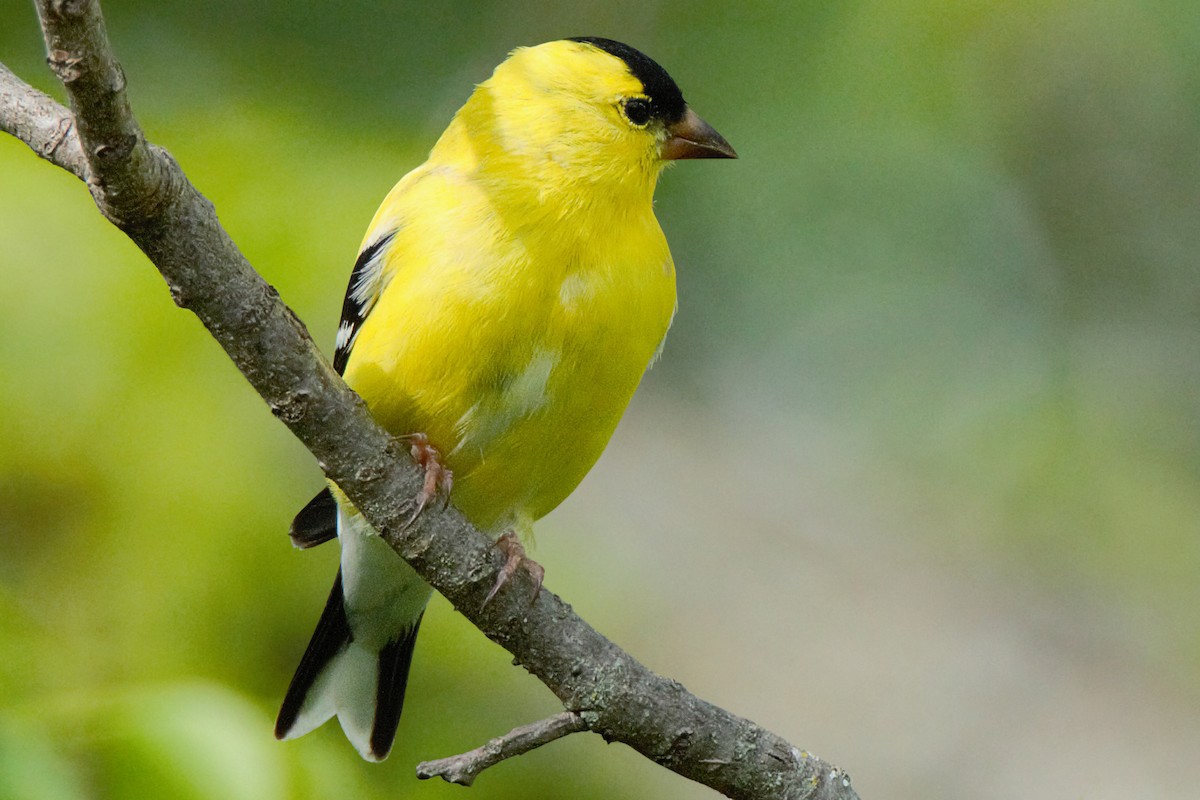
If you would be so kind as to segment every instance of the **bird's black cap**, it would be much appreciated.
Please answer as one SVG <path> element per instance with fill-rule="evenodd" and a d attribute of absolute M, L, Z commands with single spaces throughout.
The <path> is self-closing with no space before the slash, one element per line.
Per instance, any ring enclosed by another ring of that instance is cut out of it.
<path fill-rule="evenodd" d="M 676 122 L 683 118 L 687 107 L 679 87 L 662 66 L 640 51 L 623 43 L 601 37 L 573 37 L 568 40 L 592 45 L 622 60 L 628 67 L 631 73 L 641 82 L 653 108 L 654 115 L 668 123 Z"/>

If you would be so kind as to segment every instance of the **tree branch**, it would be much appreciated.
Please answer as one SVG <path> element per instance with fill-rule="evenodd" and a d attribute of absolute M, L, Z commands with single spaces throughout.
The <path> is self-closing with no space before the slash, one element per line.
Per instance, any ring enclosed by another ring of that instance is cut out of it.
<path fill-rule="evenodd" d="M 470 786 L 481 772 L 509 758 L 521 755 L 570 734 L 587 730 L 588 726 L 581 716 L 574 712 L 566 711 L 546 719 L 516 728 L 503 736 L 492 739 L 485 745 L 463 754 L 417 764 L 417 776 L 420 780 L 439 776 L 448 782 L 466 786 Z"/>
<path fill-rule="evenodd" d="M 52 68 L 66 87 L 75 116 L 19 81 L 7 70 L 0 71 L 0 127 L 28 144 L 37 154 L 86 180 L 101 212 L 139 245 L 163 276 L 176 303 L 196 314 L 277 416 L 315 456 L 319 464 L 397 552 L 467 618 L 546 684 L 583 725 L 610 741 L 622 741 L 656 762 L 733 798 L 856 799 L 844 773 L 760 727 L 691 695 L 680 684 L 654 674 L 590 627 L 558 597 L 544 590 L 530 607 L 531 582 L 523 572 L 484 609 L 481 603 L 503 559 L 456 509 L 428 509 L 410 529 L 404 525 L 421 480 L 418 470 L 328 365 L 295 315 L 253 270 L 217 221 L 212 205 L 191 185 L 168 153 L 147 143 L 126 101 L 124 76 L 108 45 L 96 0 L 37 0 Z"/>
<path fill-rule="evenodd" d="M 91 171 L 81 149 L 72 114 L 47 95 L 27 85 L 0 63 L 0 129 L 28 145 L 38 156 L 70 172 L 86 182 Z"/>

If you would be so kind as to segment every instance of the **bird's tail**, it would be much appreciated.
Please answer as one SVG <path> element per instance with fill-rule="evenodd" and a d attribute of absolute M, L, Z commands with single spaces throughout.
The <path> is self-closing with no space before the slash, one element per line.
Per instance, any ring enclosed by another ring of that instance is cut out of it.
<path fill-rule="evenodd" d="M 319 622 L 288 689 L 275 725 L 275 736 L 279 739 L 295 738 L 309 732 L 336 714 L 347 737 L 365 759 L 378 762 L 386 758 L 394 740 L 403 704 L 409 670 L 421 617 L 394 639 L 377 648 L 355 641 L 346 615 L 342 576 L 340 569 Z"/>
<path fill-rule="evenodd" d="M 286 694 L 274 729 L 277 739 L 301 737 L 336 714 L 347 737 L 366 760 L 381 761 L 388 755 L 399 723 L 415 641 L 425 607 L 432 590 L 351 507 L 344 507 L 320 495 L 299 514 L 292 530 L 292 540 L 305 548 L 326 541 L 335 530 L 341 545 L 341 566 L 320 620 Z"/>

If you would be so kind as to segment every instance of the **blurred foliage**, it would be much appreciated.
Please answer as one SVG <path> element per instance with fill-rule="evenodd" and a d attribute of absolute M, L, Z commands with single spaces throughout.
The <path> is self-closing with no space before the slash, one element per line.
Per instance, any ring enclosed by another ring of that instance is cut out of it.
<path fill-rule="evenodd" d="M 325 344 L 331 342 L 347 272 L 364 226 L 389 186 L 420 159 L 457 106 L 511 46 L 571 35 L 608 35 L 645 49 L 669 68 L 694 106 L 740 150 L 741 162 L 672 169 L 659 192 L 659 210 L 680 267 L 681 313 L 647 390 L 677 402 L 743 409 L 778 427 L 780 446 L 805 447 L 794 420 L 817 418 L 860 447 L 862 491 L 894 494 L 939 548 L 986 553 L 1051 590 L 1103 599 L 1133 619 L 1152 620 L 1156 669 L 1195 686 L 1200 645 L 1200 152 L 1200 7 L 1190 2 L 920 0 L 789 3 L 594 2 L 574 4 L 213 3 L 127 2 L 107 8 L 109 29 L 147 135 L 167 147 L 216 206 L 233 239 Z M 551 697 L 438 601 L 422 636 L 397 752 L 383 768 L 359 764 L 333 725 L 285 747 L 268 742 L 272 714 L 328 588 L 336 552 L 294 554 L 283 537 L 292 513 L 320 483 L 310 457 L 278 425 L 193 318 L 179 313 L 139 252 L 98 216 L 79 184 L 0 138 L 0 421 L 0 797 L 325 797 L 458 796 L 462 790 L 411 780 L 415 760 L 461 751 L 555 706 Z M 633 756 L 579 736 L 488 774 L 471 796 L 654 796 L 679 790 L 674 779 Z M 0 61 L 54 94 L 31 9 L 15 3 L 0 8 Z"/>

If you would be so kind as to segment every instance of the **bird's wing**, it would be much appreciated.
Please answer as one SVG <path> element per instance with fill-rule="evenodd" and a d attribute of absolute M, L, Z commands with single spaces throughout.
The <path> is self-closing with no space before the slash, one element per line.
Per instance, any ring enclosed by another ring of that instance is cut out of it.
<path fill-rule="evenodd" d="M 337 332 L 333 366 L 339 375 L 343 374 L 355 341 L 363 323 L 376 303 L 390 276 L 385 268 L 387 251 L 397 232 L 397 227 L 389 226 L 367 239 L 357 258 L 350 277 L 344 301 L 341 319 Z"/>
<path fill-rule="evenodd" d="M 356 260 L 349 281 L 337 334 L 333 366 L 339 375 L 343 374 L 355 341 L 363 323 L 378 300 L 389 279 L 385 269 L 387 251 L 394 239 L 398 229 L 395 225 L 384 225 L 382 229 L 369 235 Z M 298 513 L 293 522 L 289 534 L 294 546 L 302 549 L 316 546 L 336 537 L 336 502 L 327 486 Z"/>
<path fill-rule="evenodd" d="M 294 546 L 300 549 L 305 549 L 313 547 L 336 538 L 337 534 L 336 521 L 337 521 L 336 502 L 329 487 L 325 487 L 296 515 L 289 532 L 289 536 Z"/>

